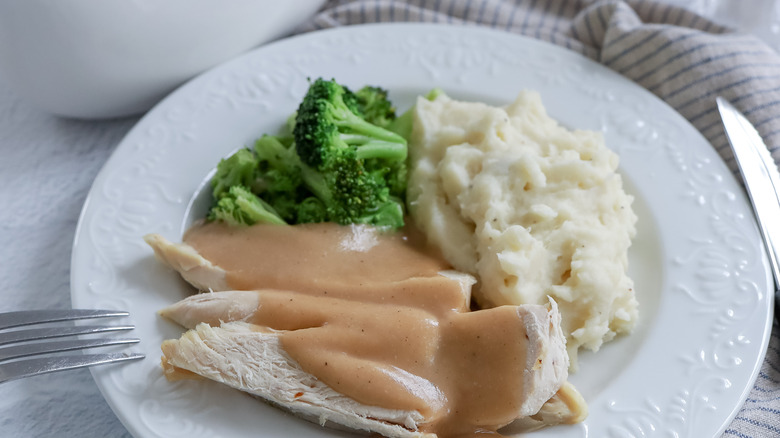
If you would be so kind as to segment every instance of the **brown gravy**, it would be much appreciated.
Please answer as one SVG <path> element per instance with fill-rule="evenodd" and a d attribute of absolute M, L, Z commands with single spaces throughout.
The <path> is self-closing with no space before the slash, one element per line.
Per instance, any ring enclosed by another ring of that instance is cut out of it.
<path fill-rule="evenodd" d="M 260 225 L 252 227 L 231 227 L 215 222 L 194 227 L 185 234 L 184 241 L 198 250 L 203 256 L 228 272 L 227 280 L 230 286 L 238 290 L 251 290 L 263 288 L 315 292 L 331 286 L 381 284 L 416 277 L 434 277 L 438 271 L 451 268 L 442 258 L 433 256 L 426 248 L 419 232 L 412 230 L 386 235 L 366 226 L 340 226 L 333 224 L 312 224 L 293 226 Z"/>
<path fill-rule="evenodd" d="M 344 227 L 332 224 L 315 224 L 291 227 L 263 225 L 237 229 L 213 223 L 192 228 L 184 240 L 210 261 L 226 270 L 229 286 L 244 290 L 262 289 L 259 306 L 251 323 L 285 331 L 281 337 L 283 349 L 303 368 L 339 392 L 367 405 L 421 412 L 427 420 L 419 429 L 444 437 L 501 436 L 495 431 L 515 419 L 523 399 L 523 378 L 527 360 L 526 324 L 515 306 L 469 312 L 469 289 L 437 273 L 449 265 L 425 249 L 413 231 L 383 236 L 366 227 Z"/>

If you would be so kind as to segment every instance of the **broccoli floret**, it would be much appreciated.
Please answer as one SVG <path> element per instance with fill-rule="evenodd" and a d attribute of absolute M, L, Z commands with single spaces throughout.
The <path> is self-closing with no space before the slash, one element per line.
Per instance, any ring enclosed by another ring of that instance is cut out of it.
<path fill-rule="evenodd" d="M 388 98 L 387 90 L 379 87 L 371 86 L 367 86 L 362 88 L 355 93 L 358 101 L 358 105 L 365 120 L 380 127 L 386 128 L 395 120 L 396 116 L 395 108 Z"/>
<path fill-rule="evenodd" d="M 283 193 L 294 192 L 301 184 L 299 165 L 300 161 L 292 145 L 292 138 L 286 138 L 265 135 L 255 142 L 254 149 L 259 173 L 257 182 L 253 187 L 256 192 Z"/>
<path fill-rule="evenodd" d="M 397 228 L 403 225 L 403 193 L 405 189 L 405 162 L 407 154 L 406 140 L 392 132 L 364 120 L 359 97 L 334 81 L 317 80 L 311 86 L 298 109 L 293 131 L 296 150 L 302 162 L 302 178 L 304 183 L 321 202 L 327 214 L 328 220 L 344 224 L 363 223 Z M 397 176 L 397 172 L 403 175 L 403 184 Z"/>
<path fill-rule="evenodd" d="M 334 201 L 330 188 L 321 174 L 303 163 L 298 156 L 291 137 L 277 137 L 265 135 L 255 143 L 255 150 L 260 167 L 258 182 L 253 191 L 265 200 L 289 223 L 307 223 L 328 221 L 329 217 L 324 203 L 331 205 Z"/>
<path fill-rule="evenodd" d="M 264 136 L 257 140 L 253 149 L 242 149 L 220 162 L 212 183 L 214 197 L 216 201 L 209 214 L 209 220 L 221 220 L 233 225 L 251 225 L 255 223 L 302 223 L 332 221 L 343 224 L 362 223 L 394 228 L 403 226 L 407 147 L 405 138 L 378 125 L 388 125 L 395 119 L 395 112 L 385 90 L 377 87 L 365 87 L 355 93 L 334 81 L 317 80 L 313 82 L 298 109 L 286 122 L 286 131 L 278 136 Z"/>
<path fill-rule="evenodd" d="M 218 199 L 233 186 L 240 185 L 250 187 L 254 184 L 257 177 L 257 172 L 258 162 L 256 158 L 249 149 L 244 148 L 239 150 L 229 157 L 220 161 L 215 174 L 211 181 L 213 198 Z"/>
<path fill-rule="evenodd" d="M 389 195 L 403 199 L 405 196 L 407 185 L 407 170 L 406 161 L 397 161 L 388 163 L 386 160 L 365 160 L 365 166 L 366 170 L 371 173 L 373 178 L 378 179 L 383 179 L 389 190 Z"/>
<path fill-rule="evenodd" d="M 355 95 L 334 81 L 327 81 L 318 78 L 311 86 L 298 109 L 293 132 L 297 152 L 303 162 L 315 168 L 331 157 L 333 149 L 346 149 L 351 147 L 359 150 L 358 159 L 377 158 L 404 160 L 407 152 L 406 141 L 397 134 L 370 123 L 363 118 Z"/>
<path fill-rule="evenodd" d="M 325 204 L 315 196 L 310 196 L 299 203 L 297 213 L 297 223 L 315 223 L 328 221 L 328 213 Z"/>
<path fill-rule="evenodd" d="M 223 194 L 209 212 L 208 220 L 218 220 L 223 221 L 232 226 L 242 226 L 253 225 L 257 223 L 265 223 L 281 225 L 286 225 L 286 223 L 273 208 L 254 194 L 246 187 L 239 185 L 235 185 L 230 187 L 228 191 Z"/>
<path fill-rule="evenodd" d="M 277 137 L 265 135 L 255 142 L 254 149 L 258 164 L 258 176 L 256 182 L 251 188 L 253 192 L 261 197 L 276 209 L 280 216 L 290 223 L 297 223 L 297 212 L 303 186 L 300 168 L 300 161 L 293 146 L 291 137 Z"/>
<path fill-rule="evenodd" d="M 387 167 L 383 167 L 381 160 L 360 160 L 355 157 L 355 152 L 345 151 L 332 167 L 321 168 L 320 173 L 331 194 L 333 201 L 330 205 L 329 211 L 335 221 L 342 223 L 361 223 L 398 228 L 404 225 L 402 201 L 397 197 L 392 197 L 387 179 L 388 175 Z M 372 170 L 366 166 L 367 162 L 372 163 L 378 170 Z M 401 162 L 397 164 L 405 169 L 405 164 Z"/>

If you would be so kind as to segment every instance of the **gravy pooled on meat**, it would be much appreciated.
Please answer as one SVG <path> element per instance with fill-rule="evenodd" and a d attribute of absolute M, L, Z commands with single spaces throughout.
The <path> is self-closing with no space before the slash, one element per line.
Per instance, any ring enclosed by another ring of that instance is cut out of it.
<path fill-rule="evenodd" d="M 469 312 L 469 288 L 442 273 L 450 265 L 428 252 L 412 232 L 384 235 L 367 226 L 340 226 L 333 224 L 313 224 L 294 226 L 258 225 L 241 229 L 213 222 L 190 229 L 183 240 L 207 260 L 225 270 L 229 286 L 256 295 L 257 305 L 243 313 L 219 313 L 200 318 L 213 325 L 239 319 L 255 325 L 260 333 L 278 329 L 282 347 L 301 368 L 340 393 L 368 406 L 421 412 L 425 418 L 419 431 L 436 433 L 439 437 L 497 435 L 497 429 L 522 416 L 532 416 L 559 390 L 566 380 L 567 358 L 556 306 L 551 302 L 551 310 L 539 305 L 501 307 Z"/>
<path fill-rule="evenodd" d="M 435 277 L 439 271 L 450 269 L 450 265 L 425 247 L 424 237 L 414 230 L 407 229 L 398 233 L 384 234 L 369 226 L 341 226 L 330 223 L 291 226 L 257 225 L 250 227 L 231 227 L 219 222 L 212 222 L 190 228 L 184 237 L 184 242 L 192 246 L 206 259 L 227 271 L 227 282 L 233 289 L 248 290 L 264 288 L 314 292 L 331 285 L 344 285 L 355 286 L 404 280 L 415 277 Z"/>

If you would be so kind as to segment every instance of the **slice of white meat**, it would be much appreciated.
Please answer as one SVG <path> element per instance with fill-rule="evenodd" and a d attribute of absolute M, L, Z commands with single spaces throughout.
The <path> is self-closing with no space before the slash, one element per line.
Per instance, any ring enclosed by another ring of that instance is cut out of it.
<path fill-rule="evenodd" d="M 261 293 L 257 291 L 220 291 L 192 295 L 178 302 L 159 311 L 159 315 L 189 329 L 193 329 L 200 323 L 205 323 L 211 326 L 219 326 L 222 322 L 247 321 L 257 310 L 260 304 Z"/>
<path fill-rule="evenodd" d="M 163 343 L 163 366 L 169 378 L 190 377 L 184 370 L 260 397 L 320 423 L 330 421 L 353 428 L 377 432 L 390 437 L 424 436 L 416 432 L 418 425 L 427 422 L 421 412 L 396 410 L 367 406 L 339 393 L 303 370 L 281 347 L 278 336 L 284 333 L 249 323 L 262 302 L 264 291 L 224 291 L 191 296 L 160 312 L 166 317 L 195 330 L 190 330 L 178 340 L 168 340 Z M 517 341 L 525 344 L 528 352 L 523 381 L 523 402 L 517 413 L 518 418 L 533 416 L 510 427 L 514 430 L 533 429 L 552 424 L 570 424 L 581 421 L 587 414 L 587 407 L 575 389 L 569 385 L 566 391 L 559 390 L 566 379 L 568 362 L 556 304 L 551 300 L 548 307 L 535 305 L 517 306 L 517 311 L 524 322 L 525 332 Z"/>
<path fill-rule="evenodd" d="M 316 421 L 323 425 L 329 421 L 355 429 L 379 433 L 388 437 L 410 438 L 435 437 L 435 435 L 418 432 L 417 427 L 425 418 L 417 411 L 396 410 L 364 405 L 335 391 L 312 375 L 302 370 L 298 364 L 284 352 L 279 341 L 279 332 L 264 330 L 258 326 L 242 322 L 230 322 L 216 328 L 204 323 L 198 324 L 195 329 L 187 332 L 178 340 L 169 340 L 162 343 L 163 356 L 162 361 L 165 372 L 171 378 L 185 370 L 262 398 L 305 418 Z"/>
<path fill-rule="evenodd" d="M 588 407 L 583 397 L 570 382 L 565 382 L 554 396 L 547 400 L 538 412 L 530 416 L 522 417 L 500 431 L 504 434 L 508 434 L 525 433 L 553 425 L 566 424 L 575 424 L 583 421 L 588 416 Z"/>
<path fill-rule="evenodd" d="M 192 246 L 182 243 L 174 243 L 157 234 L 149 234 L 143 237 L 147 244 L 153 248 L 156 258 L 163 263 L 179 273 L 185 281 L 201 291 L 221 291 L 230 289 L 227 283 L 225 271 L 204 258 Z"/>
<path fill-rule="evenodd" d="M 184 327 L 192 329 L 199 323 L 204 322 L 212 326 L 219 326 L 221 322 L 242 321 L 247 321 L 254 315 L 260 304 L 261 291 L 251 291 L 229 290 L 217 291 L 192 295 L 157 312 L 162 316 Z M 467 309 L 470 301 L 472 285 L 476 282 L 473 276 L 456 271 L 440 271 L 440 275 L 458 284 L 461 295 L 458 299 L 461 303 L 453 302 L 451 307 Z M 445 297 L 444 299 L 451 299 L 454 297 Z M 377 299 L 382 300 L 381 294 Z"/>
<path fill-rule="evenodd" d="M 525 339 L 527 343 L 527 359 L 523 388 L 525 400 L 520 407 L 519 417 L 524 417 L 536 414 L 544 404 L 548 400 L 555 394 L 568 377 L 569 358 L 566 349 L 565 338 L 561 329 L 561 316 L 556 303 L 553 299 L 549 297 L 549 305 L 545 306 L 528 304 L 517 306 L 517 312 L 525 323 Z"/>

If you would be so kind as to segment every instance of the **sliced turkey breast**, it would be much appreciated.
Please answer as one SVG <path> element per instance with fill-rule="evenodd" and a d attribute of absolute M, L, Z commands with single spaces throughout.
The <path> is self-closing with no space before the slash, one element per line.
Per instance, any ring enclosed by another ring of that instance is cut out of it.
<path fill-rule="evenodd" d="M 389 437 L 435 436 L 430 425 L 446 421 L 451 406 L 445 406 L 451 396 L 440 392 L 438 383 L 361 355 L 365 350 L 329 353 L 326 349 L 318 353 L 317 360 L 334 358 L 332 366 L 353 370 L 390 367 L 393 380 L 399 382 L 398 387 L 414 387 L 421 400 L 421 409 L 384 408 L 361 402 L 335 389 L 309 372 L 295 359 L 296 343 L 322 330 L 325 340 L 306 344 L 306 351 L 313 345 L 327 344 L 333 333 L 344 335 L 339 328 L 325 322 L 319 327 L 310 323 L 330 311 L 329 302 L 341 299 L 315 297 L 315 305 L 289 310 L 304 322 L 290 330 L 276 330 L 263 325 L 262 308 L 286 301 L 290 291 L 223 291 L 192 296 L 160 312 L 165 316 L 185 326 L 194 327 L 179 339 L 164 341 L 162 362 L 168 378 L 187 377 L 189 372 L 211 379 L 260 397 L 322 424 L 331 421 L 351 428 L 376 432 Z M 516 345 L 506 347 L 508 355 L 519 349 L 526 353 L 517 380 L 507 380 L 521 386 L 514 416 L 495 425 L 499 427 L 517 418 L 534 417 L 521 423 L 523 428 L 580 421 L 587 411 L 581 398 L 573 387 L 565 386 L 568 363 L 557 307 L 551 300 L 549 307 L 533 305 L 500 308 L 487 311 L 459 313 L 451 322 L 456 326 L 455 335 L 464 332 L 480 337 L 480 327 L 494 319 L 498 325 L 503 324 L 502 314 L 515 313 L 521 322 L 506 340 Z M 446 357 L 436 358 L 436 354 L 447 351 L 469 342 L 447 332 L 430 347 L 420 347 L 427 353 L 418 360 L 447 363 Z M 367 342 L 360 339 L 363 323 L 352 321 L 354 332 L 346 335 L 349 342 Z M 394 352 L 392 333 L 378 340 Z M 284 347 L 284 336 L 291 336 L 293 349 L 291 354 Z M 480 376 L 472 374 L 460 377 L 465 381 L 479 382 Z M 490 368 L 477 368 L 485 373 L 494 373 Z M 490 363 L 489 357 L 479 363 Z"/>
<path fill-rule="evenodd" d="M 159 311 L 160 315 L 184 327 L 192 329 L 199 323 L 204 322 L 212 326 L 219 326 L 221 322 L 248 321 L 260 306 L 260 297 L 264 291 L 234 291 L 217 291 L 192 295 Z M 413 296 L 400 303 L 426 307 L 426 303 L 432 301 L 441 308 L 465 312 L 469 307 L 472 286 L 475 281 L 473 276 L 455 271 L 442 271 L 437 278 L 419 278 L 379 285 L 363 290 L 364 300 L 380 303 L 389 303 L 387 297 L 391 295 L 387 290 L 393 288 L 423 287 L 429 284 L 434 287 L 425 289 L 426 295 Z M 352 291 L 348 289 L 333 288 L 329 290 L 329 296 L 336 298 L 343 297 Z M 450 288 L 436 287 L 442 284 L 449 284 Z M 398 300 L 403 300 L 403 295 L 393 296 Z"/>
<path fill-rule="evenodd" d="M 227 282 L 225 270 L 215 265 L 203 257 L 191 246 L 183 243 L 174 243 L 157 234 L 149 234 L 143 237 L 145 241 L 154 251 L 155 257 L 164 264 L 179 273 L 183 279 L 200 291 L 220 291 L 230 289 Z"/>
<path fill-rule="evenodd" d="M 210 292 L 193 295 L 160 311 L 161 315 L 191 329 L 179 339 L 164 341 L 162 364 L 169 379 L 203 376 L 261 397 L 320 423 L 331 422 L 392 437 L 461 436 L 495 431 L 519 418 L 533 417 L 530 426 L 580 421 L 587 410 L 575 390 L 565 385 L 569 363 L 557 304 L 506 306 L 476 311 L 469 309 L 474 276 L 449 270 L 449 265 L 427 249 L 410 229 L 401 234 L 385 234 L 364 226 L 343 227 L 333 224 L 313 224 L 297 227 L 262 226 L 231 228 L 215 223 L 194 227 L 185 236 L 185 244 L 173 244 L 158 236 L 146 236 L 158 257 L 196 287 Z"/>
<path fill-rule="evenodd" d="M 306 373 L 281 347 L 278 332 L 261 330 L 258 326 L 242 322 L 230 322 L 218 327 L 211 327 L 204 322 L 186 333 L 178 340 L 165 341 L 162 345 L 164 355 L 162 359 L 163 367 L 169 378 L 174 378 L 183 369 L 262 398 L 304 417 L 318 422 L 322 425 L 329 421 L 355 429 L 376 432 L 389 437 L 410 438 L 435 437 L 435 435 L 418 432 L 416 426 L 424 420 L 420 412 L 387 409 L 363 405 L 348 397 L 340 394 L 310 374 Z"/>

